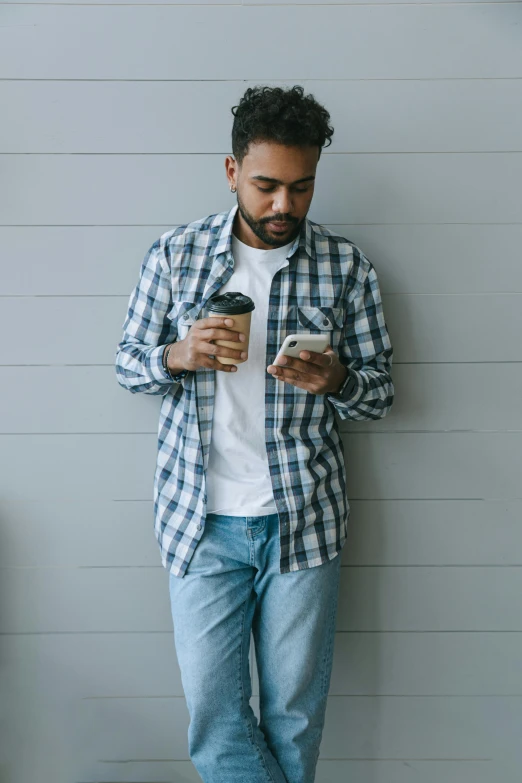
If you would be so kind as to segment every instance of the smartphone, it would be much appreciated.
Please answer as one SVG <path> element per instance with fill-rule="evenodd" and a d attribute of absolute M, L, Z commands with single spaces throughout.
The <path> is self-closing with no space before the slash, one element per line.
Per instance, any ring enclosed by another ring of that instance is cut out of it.
<path fill-rule="evenodd" d="M 278 352 L 273 364 L 277 364 L 277 359 L 283 355 L 291 357 L 298 358 L 301 351 L 305 350 L 319 353 L 323 353 L 329 343 L 329 334 L 314 334 L 306 332 L 287 335 Z"/>

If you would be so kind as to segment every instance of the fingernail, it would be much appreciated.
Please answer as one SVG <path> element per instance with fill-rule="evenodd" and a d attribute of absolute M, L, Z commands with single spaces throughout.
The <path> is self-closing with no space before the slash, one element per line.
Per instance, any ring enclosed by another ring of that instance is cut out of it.
<path fill-rule="evenodd" d="M 247 353 L 245 352 L 241 352 L 241 357 L 242 359 L 246 359 L 247 357 Z"/>
<path fill-rule="evenodd" d="M 239 340 L 243 342 L 246 340 L 246 336 L 242 333 L 240 333 L 239 336 Z"/>
<path fill-rule="evenodd" d="M 225 324 L 229 325 L 229 326 L 233 325 L 234 321 L 232 319 L 228 318 L 226 319 L 225 320 Z"/>

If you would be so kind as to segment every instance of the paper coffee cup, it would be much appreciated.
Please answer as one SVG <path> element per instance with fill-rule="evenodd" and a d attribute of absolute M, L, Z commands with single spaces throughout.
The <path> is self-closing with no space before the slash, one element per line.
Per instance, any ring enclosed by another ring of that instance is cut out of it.
<path fill-rule="evenodd" d="M 223 294 L 216 294 L 209 298 L 206 307 L 210 317 L 217 317 L 222 318 L 228 316 L 233 317 L 234 323 L 230 330 L 243 333 L 246 338 L 245 342 L 220 340 L 213 341 L 214 344 L 248 352 L 251 321 L 251 315 L 255 307 L 253 300 L 248 296 L 239 292 L 227 292 Z M 247 361 L 246 359 L 238 359 L 216 355 L 216 359 L 223 364 L 238 364 Z"/>

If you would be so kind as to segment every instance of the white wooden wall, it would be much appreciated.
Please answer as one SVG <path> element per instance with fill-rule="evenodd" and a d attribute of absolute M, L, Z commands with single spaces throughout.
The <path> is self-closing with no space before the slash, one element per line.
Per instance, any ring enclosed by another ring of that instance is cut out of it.
<path fill-rule="evenodd" d="M 174 648 L 166 575 L 153 537 L 152 492 L 159 398 L 128 394 L 117 385 L 113 363 L 128 300 L 147 248 L 165 229 L 233 206 L 224 171 L 233 117 L 230 110 L 250 83 L 300 83 L 330 109 L 335 139 L 321 157 L 311 215 L 361 246 L 377 268 L 394 349 L 395 409 L 379 422 L 343 424 L 352 518 L 345 548 L 333 675 L 316 783 L 513 783 L 522 772 L 522 473 L 522 4 L 517 2 L 227 3 L 160 4 L 142 1 L 106 3 L 0 3 L 0 144 L 1 340 L 0 655 L 0 782 L 9 783 L 187 783 L 199 780 L 186 751 L 187 713 Z"/>

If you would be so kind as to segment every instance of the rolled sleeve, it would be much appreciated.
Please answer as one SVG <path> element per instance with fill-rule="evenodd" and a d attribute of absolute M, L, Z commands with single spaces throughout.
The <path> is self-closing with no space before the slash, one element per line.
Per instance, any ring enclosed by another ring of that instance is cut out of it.
<path fill-rule="evenodd" d="M 116 351 L 115 366 L 117 378 L 121 386 L 134 393 L 139 392 L 162 395 L 166 394 L 172 386 L 178 385 L 163 368 L 162 358 L 165 345 L 175 341 L 177 337 L 177 327 L 167 315 L 171 307 L 171 292 L 170 271 L 159 239 L 147 252 L 141 266 L 139 281 L 129 299 L 127 315 L 123 325 L 123 336 Z"/>
<path fill-rule="evenodd" d="M 393 351 L 384 315 L 376 271 L 371 263 L 363 254 L 358 254 L 360 275 L 354 294 L 349 301 L 344 325 L 343 338 L 339 350 L 339 360 L 347 369 L 352 378 L 340 396 L 326 395 L 342 419 L 365 420 L 382 418 L 388 414 L 392 407 L 394 396 L 394 387 L 391 375 Z"/>

